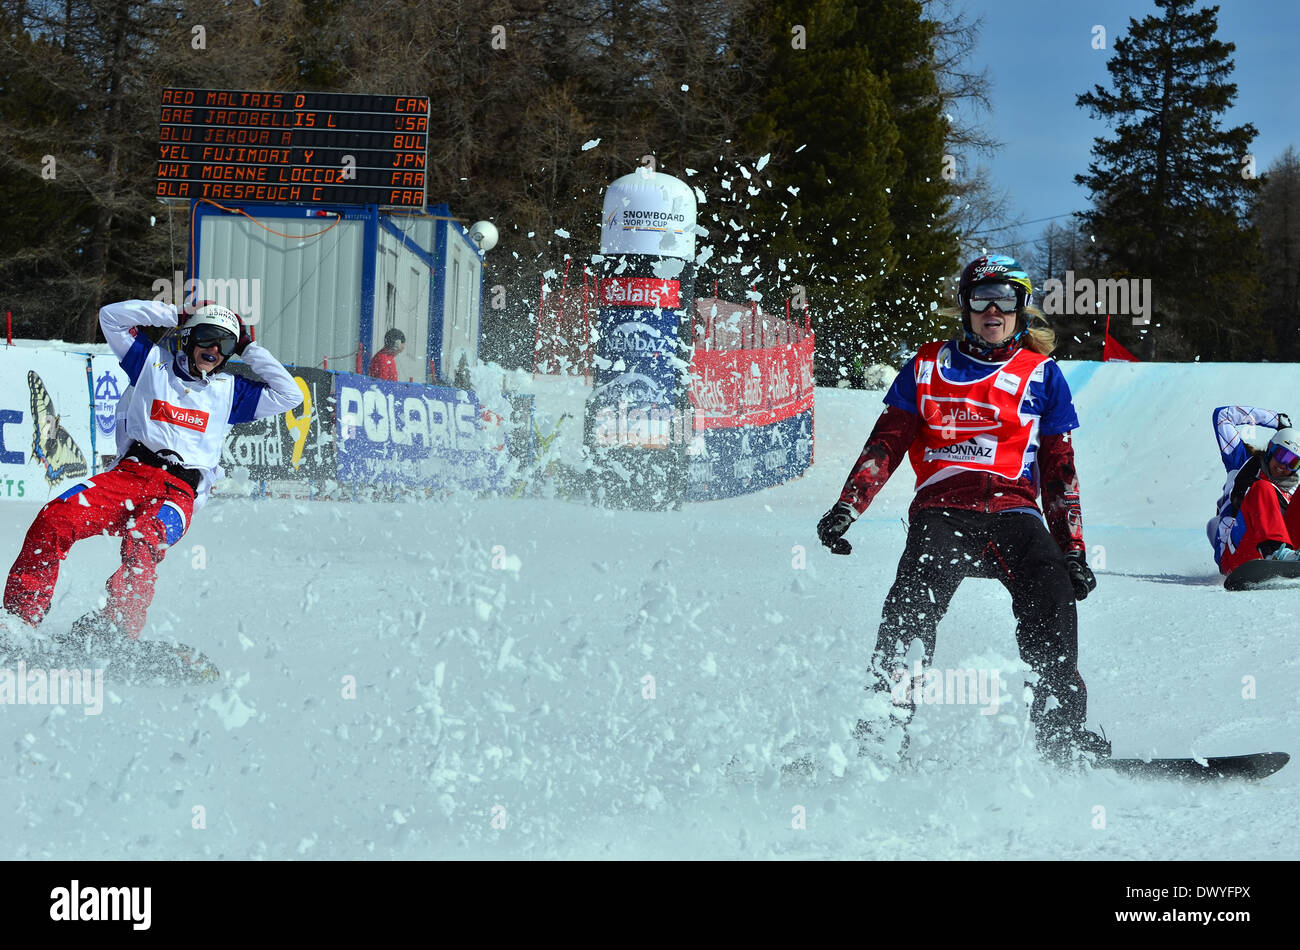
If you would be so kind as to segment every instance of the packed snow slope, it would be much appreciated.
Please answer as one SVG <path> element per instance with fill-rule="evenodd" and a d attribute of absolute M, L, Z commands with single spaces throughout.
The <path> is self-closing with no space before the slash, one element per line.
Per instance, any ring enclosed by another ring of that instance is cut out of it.
<path fill-rule="evenodd" d="M 11 752 L 0 785 L 9 818 L 1 856 L 73 859 L 277 858 L 948 858 L 1293 859 L 1300 844 L 1300 764 L 1258 784 L 1193 785 L 1093 773 L 1066 776 L 1038 762 L 1029 739 L 1008 596 L 994 581 L 966 580 L 940 628 L 936 668 L 996 671 L 1001 703 L 925 705 L 918 712 L 911 769 L 891 775 L 857 754 L 849 732 L 864 707 L 863 672 L 903 540 L 912 479 L 905 465 L 850 533 L 854 554 L 836 558 L 817 545 L 813 525 L 834 499 L 880 409 L 881 392 L 818 390 L 816 464 L 803 479 L 759 494 L 662 513 L 600 510 L 560 498 L 351 503 L 215 498 L 163 566 L 146 637 L 180 639 L 202 647 L 225 671 L 213 688 L 114 687 L 98 717 L 78 707 L 10 706 L 0 709 Z M 1230 401 L 1298 412 L 1295 366 L 1064 364 L 1083 425 L 1076 440 L 1087 534 L 1100 585 L 1080 607 L 1080 666 L 1089 688 L 1090 724 L 1104 726 L 1119 755 L 1217 755 L 1259 750 L 1300 751 L 1296 607 L 1300 591 L 1223 592 L 1203 529 L 1224 480 L 1210 423 L 1212 408 Z M 117 544 L 99 537 L 78 545 L 67 562 L 46 627 L 60 629 L 98 602 Z M 0 505 L 0 558 L 11 561 L 38 502 Z M 781 763 L 806 751 L 818 765 L 814 775 L 782 774 Z"/>

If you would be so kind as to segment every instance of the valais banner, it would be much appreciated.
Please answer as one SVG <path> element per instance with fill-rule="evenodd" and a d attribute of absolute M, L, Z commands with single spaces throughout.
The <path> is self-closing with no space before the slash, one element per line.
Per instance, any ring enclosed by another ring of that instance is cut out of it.
<path fill-rule="evenodd" d="M 812 365 L 814 338 L 810 336 L 800 342 L 752 350 L 696 350 L 691 365 L 690 397 L 694 408 L 696 430 L 767 425 L 810 410 L 813 406 L 814 392 Z"/>

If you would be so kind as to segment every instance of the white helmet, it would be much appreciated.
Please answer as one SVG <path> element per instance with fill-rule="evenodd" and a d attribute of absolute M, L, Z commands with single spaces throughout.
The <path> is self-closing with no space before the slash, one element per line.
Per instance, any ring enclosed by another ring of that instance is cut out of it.
<path fill-rule="evenodd" d="M 1270 440 L 1267 451 L 1267 460 L 1277 462 L 1287 468 L 1288 472 L 1295 473 L 1300 466 L 1300 431 L 1290 427 L 1285 427 L 1277 430 Z"/>
<path fill-rule="evenodd" d="M 180 351 L 188 358 L 190 371 L 197 375 L 219 370 L 229 359 L 234 352 L 242 331 L 242 324 L 237 314 L 225 307 L 209 303 L 199 307 L 182 325 L 180 331 Z M 201 340 L 204 346 L 219 345 L 222 360 L 214 367 L 204 368 L 197 365 L 194 351 L 200 344 Z"/>

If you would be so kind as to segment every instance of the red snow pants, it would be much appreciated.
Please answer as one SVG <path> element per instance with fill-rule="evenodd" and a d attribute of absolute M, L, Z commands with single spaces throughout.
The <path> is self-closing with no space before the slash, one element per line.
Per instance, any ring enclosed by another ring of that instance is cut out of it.
<path fill-rule="evenodd" d="M 1220 571 L 1226 575 L 1242 563 L 1262 557 L 1257 544 L 1266 541 L 1277 541 L 1294 548 L 1300 548 L 1300 501 L 1284 506 L 1284 497 L 1269 479 L 1261 477 L 1251 485 L 1244 497 L 1237 516 L 1239 525 L 1244 521 L 1245 531 L 1233 550 L 1225 550 L 1220 561 Z"/>
<path fill-rule="evenodd" d="M 121 537 L 121 566 L 107 581 L 108 602 L 105 616 L 134 638 L 139 636 L 154 595 L 157 565 L 162 561 L 169 547 L 179 541 L 189 526 L 195 496 L 190 486 L 171 474 L 129 458 L 107 472 L 83 481 L 43 507 L 29 528 L 22 547 L 10 571 L 4 591 L 4 607 L 31 624 L 38 624 L 49 609 L 61 563 L 75 542 L 96 535 Z"/>

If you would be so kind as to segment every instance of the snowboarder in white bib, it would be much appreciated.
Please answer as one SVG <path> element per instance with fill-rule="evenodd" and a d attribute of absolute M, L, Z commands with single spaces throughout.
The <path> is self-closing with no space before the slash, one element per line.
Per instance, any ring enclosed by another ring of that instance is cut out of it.
<path fill-rule="evenodd" d="M 1227 575 L 1249 561 L 1261 559 L 1283 562 L 1300 561 L 1300 506 L 1293 503 L 1300 480 L 1300 430 L 1293 429 L 1288 415 L 1272 410 L 1236 405 L 1217 407 L 1213 414 L 1213 423 L 1227 479 L 1214 516 L 1206 527 L 1221 574 Z M 1276 430 L 1265 449 L 1256 449 L 1243 439 L 1239 430 L 1247 425 Z"/>
<path fill-rule="evenodd" d="M 1097 584 L 1087 561 L 1071 433 L 1079 424 L 1067 382 L 1053 359 L 1054 334 L 1031 304 L 1032 284 L 1015 259 L 998 255 L 973 260 L 962 272 L 958 294 L 965 334 L 963 339 L 928 343 L 904 366 L 884 399 L 886 405 L 834 505 L 817 525 L 820 540 L 838 554 L 852 551 L 844 534 L 907 455 L 916 474 L 916 495 L 911 507 L 906 545 L 884 607 L 871 664 L 869 688 L 886 710 L 858 722 L 858 737 L 865 753 L 904 749 L 921 682 L 914 662 L 927 666 L 935 652 L 936 629 L 964 577 L 996 578 L 1011 594 L 1019 654 L 1038 676 L 1030 711 L 1040 753 L 1056 761 L 1110 755 L 1110 743 L 1086 729 L 1086 688 L 1077 668 L 1077 606 Z M 920 642 L 920 656 L 907 656 L 915 640 Z"/>
<path fill-rule="evenodd" d="M 80 482 L 40 509 L 6 580 L 4 608 L 35 627 L 49 610 L 61 562 L 75 542 L 101 533 L 121 538 L 121 567 L 107 580 L 107 606 L 77 622 L 72 633 L 56 637 L 64 646 L 84 649 L 86 637 L 135 641 L 140 636 L 154 592 L 157 566 L 188 529 L 192 514 L 204 504 L 215 478 L 225 437 L 234 424 L 280 413 L 298 406 L 303 398 L 293 378 L 266 349 L 252 341 L 238 314 L 211 303 L 186 312 L 175 355 L 152 343 L 137 327 L 177 327 L 178 313 L 174 306 L 156 301 L 135 300 L 107 305 L 100 311 L 101 330 L 132 384 L 118 405 L 119 458 L 110 470 Z M 233 355 L 239 355 L 265 382 L 256 382 L 220 372 Z"/>

